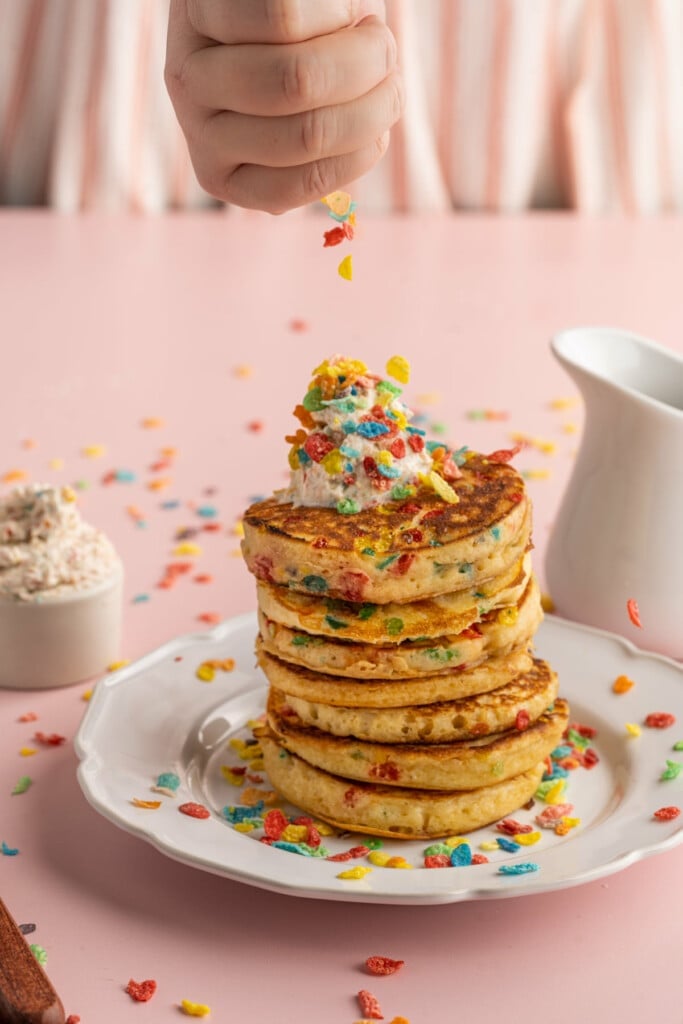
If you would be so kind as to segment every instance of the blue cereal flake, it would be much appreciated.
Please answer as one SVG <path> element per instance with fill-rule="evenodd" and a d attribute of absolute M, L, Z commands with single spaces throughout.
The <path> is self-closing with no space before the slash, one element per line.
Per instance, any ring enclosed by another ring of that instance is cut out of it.
<path fill-rule="evenodd" d="M 396 466 L 389 466 L 379 463 L 376 468 L 382 476 L 388 479 L 394 479 L 399 477 L 401 473 L 400 468 Z"/>
<path fill-rule="evenodd" d="M 559 760 L 569 756 L 572 754 L 573 750 L 572 746 L 564 744 L 557 747 L 551 752 L 550 757 L 554 760 Z"/>
<path fill-rule="evenodd" d="M 450 855 L 450 859 L 452 867 L 469 866 L 472 862 L 472 851 L 470 845 L 467 843 L 462 843 L 454 847 Z"/>
<path fill-rule="evenodd" d="M 196 508 L 196 514 L 203 518 L 215 518 L 218 514 L 218 510 L 213 506 L 208 505 L 204 505 Z"/>
<path fill-rule="evenodd" d="M 260 824 L 260 819 L 265 806 L 264 801 L 258 801 L 253 807 L 245 806 L 227 806 L 222 808 L 221 814 L 229 823 L 234 824 L 246 822 L 252 822 L 255 824 Z"/>
<path fill-rule="evenodd" d="M 177 499 L 170 499 L 162 502 L 160 507 L 164 510 L 172 510 L 180 507 L 181 502 Z"/>
<path fill-rule="evenodd" d="M 147 603 L 150 599 L 150 595 L 145 593 L 135 595 L 132 599 L 132 603 L 134 604 Z"/>
<path fill-rule="evenodd" d="M 560 778 L 567 778 L 569 774 L 569 770 L 560 766 L 560 765 L 554 763 L 553 768 L 551 772 L 544 772 L 542 778 L 542 782 L 556 780 Z"/>
<path fill-rule="evenodd" d="M 163 772 L 157 778 L 156 785 L 175 792 L 179 788 L 181 780 L 177 774 L 172 772 Z"/>
<path fill-rule="evenodd" d="M 509 876 L 516 876 L 535 872 L 540 870 L 540 866 L 534 862 L 524 862 L 526 863 L 506 864 L 501 865 L 498 869 L 498 874 Z"/>
<path fill-rule="evenodd" d="M 328 584 L 324 577 L 317 575 L 308 575 L 302 578 L 302 585 L 309 590 L 316 593 L 325 593 L 328 589 Z"/>
<path fill-rule="evenodd" d="M 114 474 L 116 481 L 121 482 L 134 482 L 136 479 L 136 475 L 133 471 L 127 470 L 116 470 Z"/>
<path fill-rule="evenodd" d="M 1 853 L 5 856 L 16 856 L 20 852 L 18 848 L 13 848 L 9 847 L 5 841 L 1 841 L 0 848 Z"/>
<path fill-rule="evenodd" d="M 505 851 L 512 853 L 517 852 L 521 848 L 521 844 L 517 843 L 512 840 L 501 837 L 497 837 L 497 841 L 500 848 Z"/>
<path fill-rule="evenodd" d="M 499 526 L 495 526 L 490 529 L 491 534 L 495 540 L 499 540 L 501 535 L 501 529 Z"/>
<path fill-rule="evenodd" d="M 310 852 L 311 848 L 306 844 L 290 842 L 283 840 L 276 840 L 271 845 L 272 847 L 293 853 L 305 856 L 311 856 Z"/>
<path fill-rule="evenodd" d="M 370 420 L 359 423 L 356 428 L 356 433 L 363 437 L 370 439 L 389 433 L 389 427 L 382 423 Z"/>

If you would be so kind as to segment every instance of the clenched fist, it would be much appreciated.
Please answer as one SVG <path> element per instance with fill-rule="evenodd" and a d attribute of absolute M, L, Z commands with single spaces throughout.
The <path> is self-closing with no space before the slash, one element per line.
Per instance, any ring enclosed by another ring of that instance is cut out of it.
<path fill-rule="evenodd" d="M 198 181 L 212 195 L 235 205 L 278 213 L 318 200 L 366 173 L 386 151 L 390 127 L 399 119 L 404 101 L 394 38 L 384 23 L 384 0 L 171 0 L 165 79 L 179 122 L 184 132 Z"/>

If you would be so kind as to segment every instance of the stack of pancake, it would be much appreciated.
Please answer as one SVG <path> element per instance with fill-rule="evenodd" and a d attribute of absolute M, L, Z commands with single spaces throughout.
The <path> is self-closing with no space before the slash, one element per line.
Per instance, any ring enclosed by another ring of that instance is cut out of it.
<path fill-rule="evenodd" d="M 270 683 L 266 725 L 259 732 L 271 784 L 291 803 L 341 829 L 398 838 L 431 838 L 472 830 L 514 812 L 534 795 L 549 756 L 568 725 L 568 704 L 557 697 L 558 680 L 549 666 L 531 655 L 533 637 L 542 617 L 539 589 L 530 569 L 531 509 L 522 478 L 500 452 L 488 458 L 469 452 L 452 487 L 457 500 L 445 501 L 436 491 L 422 486 L 406 500 L 371 506 L 350 517 L 333 508 L 296 506 L 275 496 L 254 505 L 245 513 L 243 551 L 249 569 L 257 578 L 259 618 L 258 660 Z"/>

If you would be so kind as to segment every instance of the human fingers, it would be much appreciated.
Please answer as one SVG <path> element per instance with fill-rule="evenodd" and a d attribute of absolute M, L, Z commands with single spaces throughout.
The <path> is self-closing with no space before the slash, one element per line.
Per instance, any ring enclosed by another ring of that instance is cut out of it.
<path fill-rule="evenodd" d="M 201 164 L 195 163 L 195 172 L 202 187 L 215 197 L 241 207 L 277 214 L 317 201 L 326 195 L 350 183 L 368 172 L 386 151 L 389 140 L 389 131 L 362 149 L 349 154 L 317 160 L 302 166 L 278 168 L 249 164 L 242 164 L 227 174 L 219 174 L 214 166 L 207 171 Z"/>
<path fill-rule="evenodd" d="M 206 121 L 201 138 L 202 149 L 217 166 L 228 167 L 242 163 L 278 167 L 298 166 L 328 157 L 340 156 L 363 148 L 384 134 L 401 116 L 404 96 L 402 80 L 398 73 L 393 73 L 367 94 L 348 103 L 320 108 L 285 117 L 257 117 L 226 111 L 218 113 Z"/>
<path fill-rule="evenodd" d="M 384 16 L 384 0 L 186 0 L 188 18 L 198 34 L 214 41 L 227 44 L 246 43 L 295 43 L 320 35 L 326 35 L 353 24 L 370 15 Z"/>
<path fill-rule="evenodd" d="M 395 40 L 388 28 L 375 17 L 356 27 L 296 44 L 275 46 L 262 45 L 208 46 L 190 53 L 184 62 L 181 81 L 184 96 L 196 106 L 211 110 L 229 110 L 258 116 L 287 115 L 334 104 L 345 103 L 369 92 L 396 67 L 397 51 Z"/>

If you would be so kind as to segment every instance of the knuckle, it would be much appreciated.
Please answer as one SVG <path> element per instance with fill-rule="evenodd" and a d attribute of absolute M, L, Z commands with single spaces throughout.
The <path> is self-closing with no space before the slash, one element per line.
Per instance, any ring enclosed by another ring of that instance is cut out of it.
<path fill-rule="evenodd" d="M 282 71 L 282 92 L 287 102 L 291 107 L 307 110 L 314 106 L 324 92 L 324 75 L 320 63 L 308 55 L 300 53 L 293 53 L 291 57 L 285 61 Z"/>
<path fill-rule="evenodd" d="M 307 197 L 320 198 L 332 192 L 337 185 L 331 172 L 331 165 L 328 161 L 320 160 L 316 160 L 305 166 L 303 170 L 303 182 L 304 192 Z"/>
<path fill-rule="evenodd" d="M 265 16 L 270 32 L 271 38 L 283 43 L 294 42 L 301 39 L 303 32 L 302 16 L 300 0 L 265 0 Z"/>
<path fill-rule="evenodd" d="M 317 160 L 329 154 L 332 148 L 335 135 L 334 126 L 334 119 L 325 108 L 318 108 L 304 112 L 301 116 L 300 127 L 300 137 L 303 150 L 310 160 Z"/>

